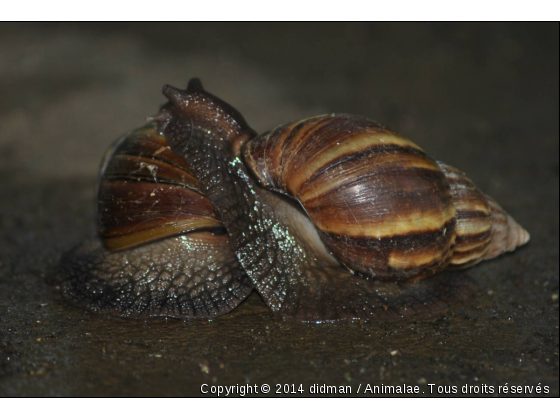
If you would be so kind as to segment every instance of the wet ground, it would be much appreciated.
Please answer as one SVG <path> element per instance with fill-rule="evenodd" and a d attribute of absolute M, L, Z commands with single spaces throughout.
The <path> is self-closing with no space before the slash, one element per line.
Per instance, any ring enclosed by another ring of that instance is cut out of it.
<path fill-rule="evenodd" d="M 559 176 L 558 25 L 499 24 L 443 25 L 189 25 L 1 25 L 0 39 L 0 396 L 199 396 L 201 385 L 270 384 L 302 384 L 306 393 L 312 384 L 350 385 L 355 393 L 360 385 L 414 385 L 430 396 L 430 384 L 460 387 L 465 384 L 496 387 L 506 385 L 549 386 L 549 395 L 559 396 L 558 212 Z M 514 253 L 449 276 L 464 276 L 479 285 L 475 298 L 431 316 L 389 323 L 300 324 L 273 319 L 256 293 L 231 314 L 210 322 L 151 321 L 138 322 L 101 318 L 63 303 L 46 284 L 61 254 L 94 229 L 95 177 L 105 147 L 122 133 L 141 124 L 163 101 L 160 90 L 164 82 L 183 86 L 191 76 L 200 76 L 208 89 L 238 107 L 258 132 L 289 120 L 326 112 L 350 112 L 372 117 L 412 138 L 433 156 L 463 170 L 506 209 L 533 235 L 530 244 Z"/>

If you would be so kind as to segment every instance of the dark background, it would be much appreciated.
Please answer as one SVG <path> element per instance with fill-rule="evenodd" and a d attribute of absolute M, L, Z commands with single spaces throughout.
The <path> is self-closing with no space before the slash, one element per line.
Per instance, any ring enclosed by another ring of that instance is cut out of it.
<path fill-rule="evenodd" d="M 0 396 L 171 396 L 198 395 L 201 383 L 220 385 L 278 383 L 347 385 L 370 384 L 417 385 L 429 395 L 428 382 L 440 385 L 549 385 L 551 395 L 558 396 L 559 359 L 558 300 L 559 87 L 558 24 L 302 24 L 0 24 Z M 201 76 L 206 88 L 236 106 L 258 132 L 284 122 L 326 112 L 350 112 L 373 118 L 412 138 L 433 156 L 461 169 L 515 217 L 533 235 L 530 244 L 512 254 L 478 265 L 463 273 L 479 285 L 479 295 L 442 313 L 401 322 L 312 325 L 274 320 L 256 293 L 231 314 L 210 322 L 151 321 L 136 322 L 102 318 L 65 305 L 45 283 L 62 253 L 95 228 L 95 179 L 103 152 L 116 137 L 142 123 L 162 104 L 161 86 L 166 83 L 182 86 L 193 76 Z"/>

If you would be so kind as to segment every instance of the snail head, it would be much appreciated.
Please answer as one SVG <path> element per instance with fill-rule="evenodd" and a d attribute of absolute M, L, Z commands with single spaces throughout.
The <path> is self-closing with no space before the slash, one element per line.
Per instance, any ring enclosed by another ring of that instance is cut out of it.
<path fill-rule="evenodd" d="M 183 90 L 166 84 L 162 90 L 169 102 L 161 108 L 160 113 L 149 120 L 158 122 L 161 133 L 165 135 L 168 140 L 173 151 L 180 155 L 193 151 L 199 150 L 203 141 L 207 147 L 210 142 L 216 147 L 222 147 L 231 148 L 233 154 L 237 156 L 242 145 L 257 134 L 249 126 L 239 111 L 220 99 L 204 90 L 200 79 L 194 78 L 189 81 L 187 88 Z"/>

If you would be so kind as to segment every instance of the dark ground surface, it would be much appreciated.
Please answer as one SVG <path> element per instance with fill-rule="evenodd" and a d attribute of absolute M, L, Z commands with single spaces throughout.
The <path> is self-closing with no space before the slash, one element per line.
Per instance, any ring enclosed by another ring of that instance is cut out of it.
<path fill-rule="evenodd" d="M 417 385 L 429 395 L 428 382 L 440 385 L 545 385 L 558 397 L 559 167 L 559 68 L 558 24 L 376 25 L 105 25 L 29 25 L 0 24 L 0 396 L 198 396 L 201 384 L 310 384 L 351 385 L 355 391 L 359 384 Z M 461 275 L 473 279 L 479 287 L 479 295 L 440 314 L 398 322 L 311 325 L 275 320 L 255 293 L 231 314 L 210 322 L 151 321 L 135 322 L 98 317 L 64 304 L 45 283 L 61 254 L 94 228 L 95 177 L 104 149 L 122 133 L 140 124 L 162 104 L 161 86 L 166 83 L 182 86 L 191 76 L 200 76 L 208 89 L 238 107 L 258 132 L 289 120 L 326 112 L 347 112 L 370 116 L 412 138 L 433 156 L 465 171 L 486 192 L 490 194 L 533 235 L 530 244 L 514 253 L 451 276 Z"/>

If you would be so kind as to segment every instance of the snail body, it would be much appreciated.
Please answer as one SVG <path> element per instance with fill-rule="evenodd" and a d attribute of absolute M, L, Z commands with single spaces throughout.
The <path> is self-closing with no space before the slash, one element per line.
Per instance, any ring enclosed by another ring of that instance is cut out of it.
<path fill-rule="evenodd" d="M 204 90 L 197 79 L 193 79 L 186 90 L 164 86 L 164 94 L 169 100 L 149 126 L 120 144 L 103 166 L 99 199 L 100 232 L 105 246 L 98 246 L 97 261 L 134 254 L 134 260 L 141 258 L 142 249 L 180 238 L 220 238 L 219 252 L 221 264 L 235 267 L 226 280 L 235 285 L 235 293 L 221 293 L 225 289 L 213 286 L 217 277 L 198 276 L 195 289 L 209 302 L 227 299 L 230 309 L 255 287 L 273 313 L 283 317 L 309 321 L 391 318 L 434 310 L 467 295 L 468 284 L 433 275 L 450 268 L 464 268 L 511 250 L 529 240 L 528 233 L 459 171 L 430 157 L 416 144 L 366 118 L 343 114 L 324 115 L 284 125 L 257 136 L 236 109 Z M 86 282 L 108 283 L 102 275 L 70 278 L 77 267 L 62 276 L 67 296 Z M 217 316 L 226 311 L 169 311 L 161 315 L 188 318 Z M 199 271 L 209 262 L 199 247 L 191 251 L 183 246 L 185 258 L 196 254 Z M 63 266 L 79 267 L 84 257 L 73 252 Z M 133 276 L 120 283 L 145 285 L 147 280 L 132 281 Z M 135 317 L 138 310 L 119 311 Z M 149 316 L 159 316 L 152 304 Z M 158 267 L 162 264 L 154 257 L 151 264 Z"/>

